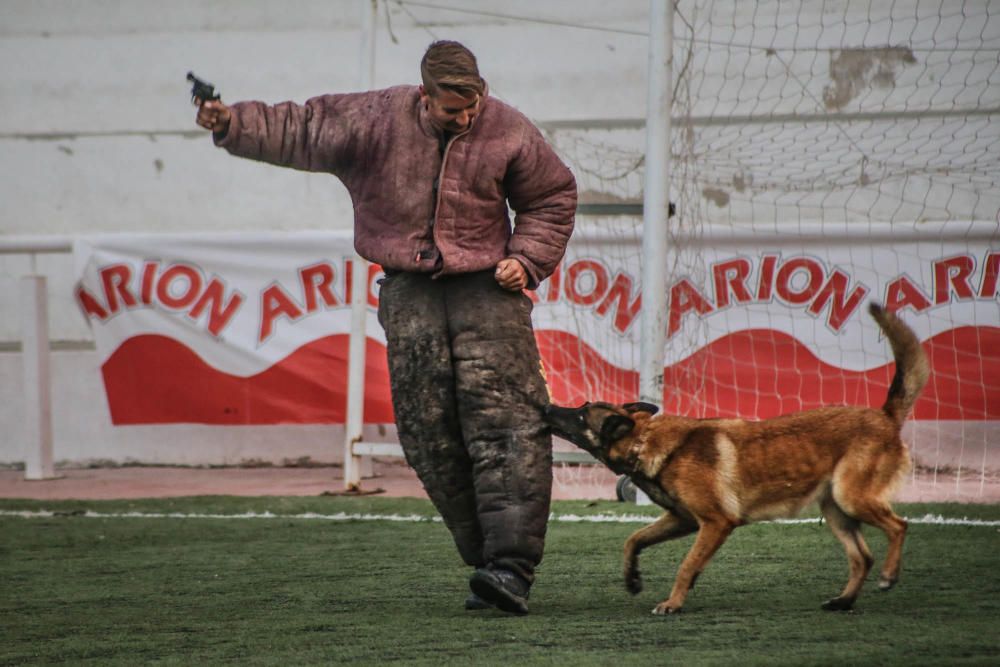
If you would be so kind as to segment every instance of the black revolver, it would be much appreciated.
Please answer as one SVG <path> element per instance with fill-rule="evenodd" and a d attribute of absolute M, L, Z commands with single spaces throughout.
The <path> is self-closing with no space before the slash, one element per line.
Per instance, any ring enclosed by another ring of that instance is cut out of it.
<path fill-rule="evenodd" d="M 216 93 L 213 85 L 198 78 L 192 72 L 188 71 L 186 79 L 192 83 L 192 104 L 196 99 L 202 102 L 213 100 L 218 100 L 220 96 Z"/>

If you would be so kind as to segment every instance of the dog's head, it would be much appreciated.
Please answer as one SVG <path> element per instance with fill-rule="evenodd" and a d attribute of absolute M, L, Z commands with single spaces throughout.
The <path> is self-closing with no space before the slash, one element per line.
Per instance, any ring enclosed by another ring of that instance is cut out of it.
<path fill-rule="evenodd" d="M 571 442 L 606 463 L 611 464 L 622 461 L 627 453 L 628 444 L 620 452 L 615 446 L 632 434 L 636 424 L 637 413 L 646 413 L 647 417 L 658 412 L 658 407 L 648 403 L 637 402 L 618 405 L 602 402 L 588 402 L 576 408 L 570 408 L 551 405 L 546 409 L 545 420 L 555 434 Z"/>

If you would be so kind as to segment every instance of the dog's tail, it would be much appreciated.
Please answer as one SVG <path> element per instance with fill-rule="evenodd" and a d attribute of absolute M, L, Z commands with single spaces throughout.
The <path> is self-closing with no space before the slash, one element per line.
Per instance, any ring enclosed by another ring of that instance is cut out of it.
<path fill-rule="evenodd" d="M 887 311 L 879 304 L 871 303 L 868 310 L 890 342 L 896 365 L 895 375 L 890 386 L 886 400 L 882 408 L 885 413 L 897 423 L 901 425 L 908 415 L 929 378 L 929 364 L 920 342 L 915 333 L 896 315 Z"/>

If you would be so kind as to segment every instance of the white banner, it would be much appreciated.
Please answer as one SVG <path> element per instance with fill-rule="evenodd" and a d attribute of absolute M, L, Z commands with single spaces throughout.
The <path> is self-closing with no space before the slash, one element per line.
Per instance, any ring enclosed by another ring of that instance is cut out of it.
<path fill-rule="evenodd" d="M 230 424 L 291 423 L 343 423 L 346 403 L 346 369 L 350 323 L 350 289 L 353 249 L 351 233 L 322 233 L 219 235 L 107 235 L 78 241 L 73 248 L 79 277 L 76 299 L 92 324 L 113 419 L 115 424 L 187 422 Z M 374 311 L 380 268 L 372 265 L 369 272 L 369 344 L 368 377 L 371 399 L 366 401 L 366 414 L 371 422 L 392 422 L 385 369 L 384 337 Z"/>
<path fill-rule="evenodd" d="M 917 419 L 1000 420 L 1000 236 L 986 233 L 963 238 L 953 226 L 900 231 L 900 226 L 865 226 L 863 236 L 825 226 L 788 233 L 707 229 L 674 239 L 668 264 L 664 409 L 689 415 L 761 417 L 826 404 L 880 404 L 891 376 L 891 351 L 865 310 L 869 300 L 885 303 L 912 325 L 930 355 L 935 376 L 916 409 Z M 113 421 L 117 424 L 194 422 L 216 424 L 343 423 L 345 409 L 352 245 L 349 232 L 293 234 L 113 235 L 88 238 L 77 243 L 78 302 L 93 327 Z M 635 225 L 606 224 L 600 233 L 576 233 L 559 270 L 533 293 L 535 328 L 554 401 L 573 404 L 585 400 L 634 400 L 638 386 L 640 251 Z M 392 422 L 382 331 L 376 317 L 379 267 L 371 266 L 368 287 L 368 341 L 365 422 Z"/>

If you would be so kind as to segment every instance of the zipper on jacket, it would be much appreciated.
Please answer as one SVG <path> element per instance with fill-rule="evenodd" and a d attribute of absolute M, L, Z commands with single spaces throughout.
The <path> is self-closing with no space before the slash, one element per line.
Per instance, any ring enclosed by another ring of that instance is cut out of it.
<path fill-rule="evenodd" d="M 441 200 L 441 194 L 440 185 L 442 181 L 449 153 L 451 148 L 458 139 L 468 134 L 472 128 L 472 122 L 465 131 L 454 135 L 450 138 L 445 146 L 442 156 L 441 166 L 437 177 L 436 198 L 434 213 L 431 223 L 432 231 L 435 227 Z"/>
<path fill-rule="evenodd" d="M 470 132 L 475 121 L 473 120 L 464 131 L 453 135 L 448 139 L 444 147 L 441 157 L 441 165 L 434 185 L 435 197 L 435 203 L 433 215 L 430 221 L 430 226 L 432 238 L 437 255 L 438 266 L 443 268 L 444 262 L 444 258 L 439 246 L 436 241 L 436 223 L 442 200 L 441 187 L 449 153 L 451 148 L 458 139 Z M 423 252 L 417 253 L 417 261 L 420 262 Z"/>
<path fill-rule="evenodd" d="M 459 135 L 455 135 L 448 140 L 441 155 L 441 165 L 437 176 L 434 183 L 435 201 L 434 211 L 430 222 L 432 231 L 436 226 L 436 221 L 441 201 L 441 191 L 440 187 L 443 176 L 447 158 L 450 148 L 455 139 Z"/>
<path fill-rule="evenodd" d="M 443 262 L 443 258 L 434 238 L 434 231 L 436 227 L 436 221 L 441 199 L 440 189 L 441 181 L 444 171 L 445 161 L 450 145 L 458 135 L 454 135 L 447 140 L 443 147 L 439 140 L 439 153 L 441 157 L 441 165 L 438 173 L 432 185 L 434 200 L 434 209 L 431 217 L 429 221 L 429 225 L 431 232 L 431 239 L 434 246 L 435 256 L 439 262 Z M 423 251 L 418 251 L 415 259 L 418 263 L 424 260 L 431 258 L 427 252 Z"/>

